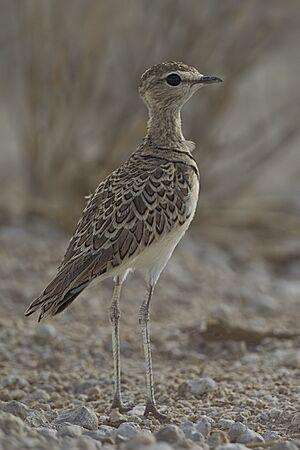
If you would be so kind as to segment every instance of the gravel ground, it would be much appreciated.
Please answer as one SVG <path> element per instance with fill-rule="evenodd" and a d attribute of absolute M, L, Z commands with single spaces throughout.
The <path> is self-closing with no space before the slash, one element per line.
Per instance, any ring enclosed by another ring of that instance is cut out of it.
<path fill-rule="evenodd" d="M 65 249 L 66 237 L 42 224 L 29 227 L 0 227 L 0 449 L 75 449 L 86 450 L 104 448 L 167 450 L 172 448 L 234 450 L 271 448 L 275 450 L 295 450 L 300 447 L 300 360 L 299 343 L 300 253 L 299 240 L 289 237 L 274 241 L 271 236 L 256 236 L 246 231 L 223 231 L 217 239 L 193 229 L 180 245 L 158 284 L 152 308 L 151 328 L 157 401 L 162 411 L 169 415 L 169 423 L 161 424 L 154 418 L 143 419 L 144 383 L 144 370 L 142 349 L 137 320 L 138 307 L 143 296 L 143 280 L 138 273 L 130 277 L 123 292 L 121 327 L 124 400 L 133 401 L 136 406 L 125 416 L 109 409 L 113 391 L 110 327 L 107 313 L 112 287 L 109 280 L 88 289 L 64 314 L 40 324 L 23 316 L 24 309 L 50 279 Z"/>

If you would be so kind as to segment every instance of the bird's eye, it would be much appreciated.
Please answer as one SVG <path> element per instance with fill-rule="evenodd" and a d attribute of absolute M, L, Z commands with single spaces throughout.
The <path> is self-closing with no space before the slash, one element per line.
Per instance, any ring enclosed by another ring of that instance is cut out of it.
<path fill-rule="evenodd" d="M 182 81 L 179 75 L 174 73 L 173 74 L 169 74 L 166 79 L 167 83 L 172 86 L 178 86 L 181 82 Z"/>

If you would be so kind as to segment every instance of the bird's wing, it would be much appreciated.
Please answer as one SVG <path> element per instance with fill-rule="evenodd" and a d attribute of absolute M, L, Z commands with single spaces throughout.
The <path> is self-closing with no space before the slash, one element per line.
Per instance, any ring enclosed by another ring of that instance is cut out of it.
<path fill-rule="evenodd" d="M 159 241 L 160 237 L 175 227 L 184 224 L 190 213 L 186 203 L 190 192 L 190 186 L 180 165 L 175 165 L 171 162 L 148 158 L 146 163 L 136 156 L 116 170 L 101 183 L 89 200 L 68 247 L 57 274 L 37 300 L 30 305 L 28 313 L 42 306 L 45 301 L 49 302 L 53 297 L 57 299 L 54 314 L 60 311 L 59 302 L 68 300 L 72 294 L 77 296 L 87 285 L 93 279 L 104 274 L 108 274 L 115 268 L 141 252 L 155 242 Z"/>

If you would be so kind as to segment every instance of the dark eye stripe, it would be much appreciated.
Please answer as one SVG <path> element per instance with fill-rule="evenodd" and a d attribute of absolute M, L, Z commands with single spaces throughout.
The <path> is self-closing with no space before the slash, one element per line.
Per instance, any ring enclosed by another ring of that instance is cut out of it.
<path fill-rule="evenodd" d="M 181 82 L 182 81 L 179 75 L 174 73 L 175 74 L 169 74 L 166 79 L 167 83 L 172 86 L 178 86 Z"/>

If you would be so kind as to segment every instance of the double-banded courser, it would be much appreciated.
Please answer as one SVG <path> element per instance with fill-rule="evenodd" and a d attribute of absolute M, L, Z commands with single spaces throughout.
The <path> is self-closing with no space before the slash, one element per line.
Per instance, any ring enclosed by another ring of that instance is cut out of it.
<path fill-rule="evenodd" d="M 102 280 L 112 276 L 115 282 L 110 312 L 110 319 L 112 326 L 115 390 L 112 407 L 123 411 L 127 408 L 122 402 L 120 381 L 119 302 L 122 284 L 130 270 L 139 269 L 144 270 L 147 287 L 146 295 L 139 311 L 139 322 L 141 329 L 145 356 L 147 391 L 145 416 L 152 414 L 160 420 L 164 420 L 165 416 L 158 411 L 155 402 L 149 330 L 149 307 L 155 285 L 174 249 L 188 228 L 194 216 L 199 193 L 200 177 L 196 162 L 192 154 L 195 144 L 186 140 L 182 134 L 180 113 L 183 105 L 201 86 L 222 81 L 219 77 L 202 75 L 198 70 L 185 64 L 170 61 L 156 65 L 149 69 L 142 75 L 139 86 L 139 92 L 149 111 L 147 134 L 137 149 L 125 163 L 100 183 L 93 195 L 89 199 L 55 277 L 37 299 L 33 301 L 24 314 L 28 316 L 39 309 L 39 320 L 61 312 L 72 303 L 83 290 L 96 278 Z"/>

